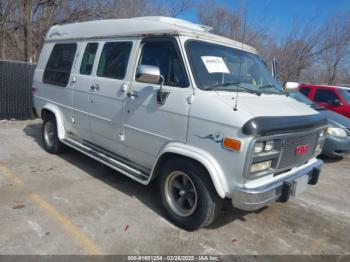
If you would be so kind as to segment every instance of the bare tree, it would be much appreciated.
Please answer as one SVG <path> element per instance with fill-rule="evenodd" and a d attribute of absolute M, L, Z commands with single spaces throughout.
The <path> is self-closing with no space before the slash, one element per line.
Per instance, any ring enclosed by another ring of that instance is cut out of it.
<path fill-rule="evenodd" d="M 96 5 L 93 9 L 94 9 L 94 14 L 97 18 L 101 19 L 112 18 L 125 18 L 137 16 L 142 16 L 144 12 L 147 12 L 149 5 L 146 0 L 97 0 Z"/>
<path fill-rule="evenodd" d="M 126 18 L 143 16 L 150 15 L 157 15 L 166 16 L 177 17 L 194 7 L 193 0 L 167 0 L 163 1 L 159 0 L 154 1 L 144 0 L 97 0 L 95 5 L 93 8 L 93 13 L 97 19 L 112 18 Z"/>
<path fill-rule="evenodd" d="M 209 0 L 200 3 L 198 13 L 198 17 L 201 23 L 213 27 L 213 32 L 227 37 L 233 39 L 237 41 L 242 41 L 245 43 L 258 47 L 265 41 L 267 40 L 267 36 L 264 28 L 253 27 L 250 23 L 247 12 L 247 9 L 244 2 L 239 2 L 238 9 L 233 9 L 229 7 L 223 5 L 217 4 L 217 2 L 213 0 Z"/>
<path fill-rule="evenodd" d="M 10 26 L 12 18 L 12 14 L 15 6 L 15 1 L 13 0 L 0 0 L 0 37 L 1 35 L 0 42 L 0 58 L 5 59 L 6 59 L 7 43 L 6 39 L 8 38 L 11 33 L 11 29 Z"/>
<path fill-rule="evenodd" d="M 57 24 L 63 24 L 72 22 L 114 18 L 125 18 L 150 15 L 160 15 L 177 17 L 193 7 L 193 0 L 169 0 L 165 1 L 133 0 L 0 0 L 0 31 L 1 35 L 0 44 L 0 58 L 18 59 L 25 61 L 35 61 L 40 51 L 46 33 L 51 26 Z"/>
<path fill-rule="evenodd" d="M 23 17 L 22 15 L 23 35 L 23 43 L 24 61 L 31 62 L 32 62 L 32 34 L 33 36 L 32 27 L 32 19 L 33 15 L 32 4 L 32 0 L 24 0 L 22 1 L 22 5 L 23 11 L 22 9 Z"/>
<path fill-rule="evenodd" d="M 315 21 L 312 19 L 305 23 L 303 23 L 301 19 L 296 19 L 293 27 L 289 34 L 281 39 L 283 40 L 276 39 L 269 48 L 270 55 L 276 58 L 278 62 L 278 75 L 280 81 L 302 81 L 303 72 L 311 67 L 317 61 L 323 50 L 323 47 L 319 45 L 323 30 L 321 27 L 317 27 Z"/>
<path fill-rule="evenodd" d="M 339 74 L 344 62 L 348 62 L 349 55 L 350 41 L 350 19 L 345 16 L 340 16 L 336 17 L 333 17 L 330 21 L 326 26 L 325 33 L 323 36 L 323 43 L 324 49 L 321 56 L 320 61 L 320 67 L 324 68 L 324 72 L 321 76 L 322 80 L 328 84 L 334 84 Z"/>
<path fill-rule="evenodd" d="M 171 17 L 178 17 L 186 12 L 191 9 L 194 8 L 195 4 L 194 4 L 193 0 L 169 0 L 165 2 L 166 7 L 163 9 L 167 10 L 165 14 Z"/>

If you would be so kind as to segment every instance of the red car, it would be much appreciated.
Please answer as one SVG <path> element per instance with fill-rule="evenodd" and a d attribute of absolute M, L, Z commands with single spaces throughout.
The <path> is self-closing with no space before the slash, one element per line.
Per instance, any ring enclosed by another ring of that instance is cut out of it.
<path fill-rule="evenodd" d="M 348 118 L 350 118 L 350 88 L 345 87 L 329 86 L 321 86 L 301 84 L 300 88 L 300 92 L 319 105 L 333 111 L 343 115 Z"/>

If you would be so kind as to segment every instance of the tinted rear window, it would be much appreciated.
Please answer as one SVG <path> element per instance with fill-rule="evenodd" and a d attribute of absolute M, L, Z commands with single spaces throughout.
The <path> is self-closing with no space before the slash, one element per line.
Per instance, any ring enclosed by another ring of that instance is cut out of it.
<path fill-rule="evenodd" d="M 44 73 L 43 82 L 55 85 L 62 86 L 66 86 L 68 83 L 71 71 L 71 70 L 75 55 L 77 46 L 74 42 L 71 44 L 56 44 L 53 49 L 49 58 Z"/>

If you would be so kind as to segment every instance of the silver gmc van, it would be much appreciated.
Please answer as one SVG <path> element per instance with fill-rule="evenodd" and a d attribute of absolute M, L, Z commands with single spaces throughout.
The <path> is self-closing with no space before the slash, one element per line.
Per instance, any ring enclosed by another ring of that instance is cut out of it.
<path fill-rule="evenodd" d="M 185 21 L 166 17 L 141 17 L 128 19 L 92 21 L 52 27 L 48 33 L 35 71 L 33 88 L 36 113 L 43 119 L 42 134 L 44 147 L 49 153 L 58 154 L 71 147 L 145 185 L 156 179 L 160 198 L 169 219 L 178 226 L 188 230 L 193 230 L 211 224 L 219 213 L 223 198 L 231 199 L 233 207 L 249 211 L 256 210 L 276 201 L 284 202 L 307 189 L 307 185 L 317 184 L 322 162 L 315 157 L 321 152 L 325 137 L 326 120 L 311 108 L 288 97 L 288 93 L 297 89 L 294 83 L 287 83 L 284 88 L 274 80 L 254 48 L 220 36 L 209 33 L 210 28 Z"/>

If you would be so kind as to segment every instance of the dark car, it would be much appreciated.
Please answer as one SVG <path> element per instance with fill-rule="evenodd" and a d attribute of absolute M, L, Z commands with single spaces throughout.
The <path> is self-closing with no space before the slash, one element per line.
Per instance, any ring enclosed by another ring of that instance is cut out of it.
<path fill-rule="evenodd" d="M 300 93 L 294 93 L 289 96 L 299 101 L 309 105 L 316 110 L 322 115 L 328 119 L 329 126 L 327 129 L 327 135 L 325 144 L 323 149 L 322 154 L 329 157 L 341 157 L 345 155 L 350 153 L 350 119 L 347 118 L 339 114 L 319 106 Z"/>

